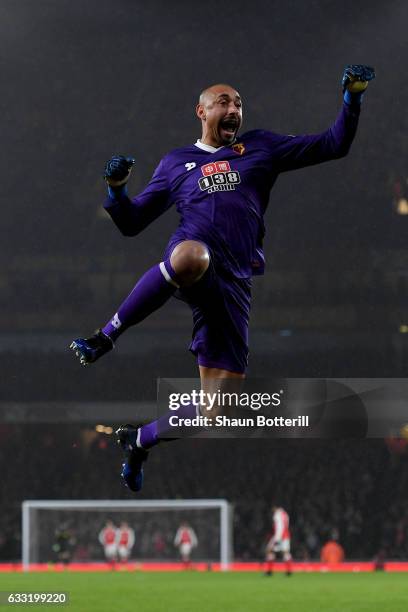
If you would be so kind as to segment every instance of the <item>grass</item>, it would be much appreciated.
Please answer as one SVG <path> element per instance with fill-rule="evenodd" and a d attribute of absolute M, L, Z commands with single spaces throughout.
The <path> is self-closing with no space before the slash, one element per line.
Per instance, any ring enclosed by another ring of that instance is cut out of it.
<path fill-rule="evenodd" d="M 261 612 L 265 611 L 286 612 L 406 612 L 408 608 L 408 576 L 402 573 L 320 574 L 297 574 L 289 578 L 279 573 L 268 579 L 260 573 L 202 573 L 192 572 L 170 573 L 115 572 L 109 573 L 65 573 L 0 574 L 0 591 L 65 592 L 69 594 L 69 603 L 63 607 L 71 612 L 230 612 Z M 14 606 L 16 608 L 39 607 L 34 604 Z M 47 604 L 46 608 L 60 608 L 60 606 Z"/>

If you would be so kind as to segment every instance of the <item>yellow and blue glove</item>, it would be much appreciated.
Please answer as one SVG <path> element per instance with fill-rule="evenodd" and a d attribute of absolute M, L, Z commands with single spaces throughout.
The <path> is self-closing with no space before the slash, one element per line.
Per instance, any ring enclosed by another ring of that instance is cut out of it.
<path fill-rule="evenodd" d="M 342 79 L 342 85 L 344 97 L 344 101 L 348 104 L 360 104 L 369 81 L 373 80 L 376 76 L 374 68 L 366 65 L 347 65 L 345 68 Z"/>

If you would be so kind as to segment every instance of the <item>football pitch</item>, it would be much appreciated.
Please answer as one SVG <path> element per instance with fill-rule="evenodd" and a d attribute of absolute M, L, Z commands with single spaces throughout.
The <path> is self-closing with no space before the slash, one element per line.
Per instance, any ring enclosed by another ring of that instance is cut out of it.
<path fill-rule="evenodd" d="M 266 577 L 256 572 L 245 573 L 161 572 L 135 572 L 89 573 L 60 573 L 0 574 L 0 591 L 5 592 L 66 592 L 70 601 L 65 605 L 41 604 L 47 608 L 67 609 L 76 612 L 181 612 L 198 610 L 202 612 L 250 612 L 254 611 L 303 612 L 404 612 L 408 611 L 408 581 L 406 573 L 320 574 L 316 573 L 300 574 L 288 577 L 282 574 Z M 13 605 L 13 608 L 39 608 L 40 604 Z"/>

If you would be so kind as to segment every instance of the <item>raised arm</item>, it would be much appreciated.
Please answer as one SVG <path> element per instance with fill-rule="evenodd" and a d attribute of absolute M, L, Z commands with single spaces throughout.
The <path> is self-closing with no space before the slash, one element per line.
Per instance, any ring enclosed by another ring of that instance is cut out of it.
<path fill-rule="evenodd" d="M 137 196 L 131 199 L 127 193 L 127 184 L 134 161 L 132 158 L 125 158 L 121 156 L 115 156 L 107 163 L 105 171 L 105 179 L 108 184 L 108 197 L 104 205 L 105 209 L 109 214 L 123 235 L 128 236 L 135 236 L 168 209 L 172 205 L 163 160 L 159 164 L 146 188 Z"/>
<path fill-rule="evenodd" d="M 343 157 L 348 153 L 354 138 L 357 128 L 362 97 L 369 81 L 375 77 L 374 70 L 370 67 L 359 65 L 346 66 L 342 81 L 344 101 L 343 106 L 333 125 L 325 131 L 319 134 L 291 136 L 283 136 L 271 133 L 271 140 L 274 162 L 280 172 L 292 170 Z"/>

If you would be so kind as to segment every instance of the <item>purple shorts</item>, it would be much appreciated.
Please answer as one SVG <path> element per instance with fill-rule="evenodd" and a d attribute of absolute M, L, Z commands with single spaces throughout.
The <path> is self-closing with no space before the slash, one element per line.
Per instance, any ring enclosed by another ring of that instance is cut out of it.
<path fill-rule="evenodd" d="M 194 324 L 191 343 L 189 349 L 197 358 L 198 364 L 211 368 L 218 368 L 238 373 L 245 373 L 248 363 L 248 334 L 249 316 L 251 301 L 251 278 L 240 279 L 218 272 L 211 263 L 202 279 L 192 286 L 178 290 L 175 296 L 189 304 L 192 310 Z"/>

